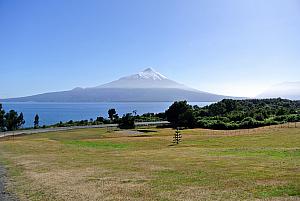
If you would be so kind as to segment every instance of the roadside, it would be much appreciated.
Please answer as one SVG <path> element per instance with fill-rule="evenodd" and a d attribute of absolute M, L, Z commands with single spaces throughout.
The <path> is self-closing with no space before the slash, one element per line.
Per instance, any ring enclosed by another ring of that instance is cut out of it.
<path fill-rule="evenodd" d="M 18 199 L 10 193 L 6 191 L 5 187 L 6 187 L 7 178 L 6 173 L 7 173 L 5 168 L 0 164 L 0 201 L 17 201 Z"/>

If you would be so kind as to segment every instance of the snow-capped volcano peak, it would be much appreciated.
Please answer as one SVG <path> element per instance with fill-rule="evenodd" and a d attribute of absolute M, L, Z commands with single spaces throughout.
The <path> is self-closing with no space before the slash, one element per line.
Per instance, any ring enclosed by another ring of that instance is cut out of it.
<path fill-rule="evenodd" d="M 156 71 L 152 68 L 146 68 L 146 69 L 136 74 L 131 75 L 123 77 L 119 79 L 103 85 L 96 87 L 99 88 L 178 88 L 183 89 L 192 90 L 191 88 L 184 86 L 186 85 L 181 84 L 169 79 L 165 76 Z"/>
<path fill-rule="evenodd" d="M 142 79 L 146 79 L 159 80 L 167 79 L 167 77 L 166 77 L 153 69 L 154 68 L 148 68 L 143 71 L 138 73 L 138 74 L 132 76 L 137 76 Z"/>

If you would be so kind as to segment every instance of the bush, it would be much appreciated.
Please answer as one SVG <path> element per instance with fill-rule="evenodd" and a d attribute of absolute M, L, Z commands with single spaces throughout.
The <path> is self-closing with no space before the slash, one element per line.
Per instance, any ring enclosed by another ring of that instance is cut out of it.
<path fill-rule="evenodd" d="M 119 119 L 119 123 L 118 127 L 122 129 L 131 129 L 135 128 L 134 119 L 134 118 L 131 113 L 127 113 L 126 115 L 123 115 L 123 117 Z"/>
<path fill-rule="evenodd" d="M 199 119 L 197 122 L 196 126 L 202 128 L 214 129 L 219 130 L 237 129 L 239 128 L 239 124 L 235 122 L 225 122 L 220 120 L 216 120 L 212 118 L 208 118 L 210 119 Z"/>
<path fill-rule="evenodd" d="M 257 121 L 251 117 L 245 117 L 247 118 L 243 119 L 240 125 L 241 128 L 253 128 L 258 127 L 263 123 L 261 123 L 258 121 Z"/>

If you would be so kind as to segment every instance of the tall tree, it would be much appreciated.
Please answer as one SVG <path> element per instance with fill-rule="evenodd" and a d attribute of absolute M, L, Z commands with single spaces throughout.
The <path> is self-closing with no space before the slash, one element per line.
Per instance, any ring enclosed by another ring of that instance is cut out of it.
<path fill-rule="evenodd" d="M 2 108 L 2 104 L 0 104 L 0 131 L 4 131 L 5 129 L 5 119 L 4 118 L 5 112 Z"/>
<path fill-rule="evenodd" d="M 25 123 L 24 117 L 22 112 L 21 112 L 17 119 L 17 128 L 18 130 L 21 126 L 22 128 L 23 123 L 24 125 Z"/>
<path fill-rule="evenodd" d="M 173 128 L 181 127 L 192 128 L 195 126 L 195 120 L 192 106 L 187 103 L 187 101 L 177 101 L 173 103 L 165 113 L 166 113 L 167 120 L 170 122 Z"/>
<path fill-rule="evenodd" d="M 34 120 L 34 128 L 38 128 L 39 126 L 39 116 L 40 115 L 36 114 Z"/>
<path fill-rule="evenodd" d="M 111 121 L 113 122 L 113 121 L 116 116 L 116 110 L 113 108 L 112 108 L 108 110 L 108 115 Z"/>
<path fill-rule="evenodd" d="M 18 117 L 18 115 L 16 111 L 12 110 L 9 111 L 9 112 L 5 114 L 6 129 L 9 131 L 12 131 L 17 129 Z"/>
<path fill-rule="evenodd" d="M 9 131 L 17 130 L 18 129 L 25 123 L 23 115 L 23 113 L 20 113 L 20 115 L 15 111 L 14 110 L 10 110 L 9 112 L 4 115 L 5 119 L 6 130 L 7 129 Z"/>

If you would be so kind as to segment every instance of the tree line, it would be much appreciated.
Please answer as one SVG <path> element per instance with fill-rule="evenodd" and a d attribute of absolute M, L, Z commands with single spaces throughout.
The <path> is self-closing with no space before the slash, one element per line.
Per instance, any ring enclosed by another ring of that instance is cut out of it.
<path fill-rule="evenodd" d="M 95 119 L 84 120 L 76 121 L 71 120 L 66 122 L 60 122 L 51 126 L 52 127 L 60 127 L 81 126 L 95 125 L 106 124 L 118 124 L 118 127 L 122 129 L 127 129 L 134 128 L 135 126 L 134 122 L 146 122 L 161 121 L 166 119 L 165 113 L 164 112 L 160 113 L 147 113 L 140 115 L 138 115 L 136 110 L 132 111 L 131 113 L 127 113 L 121 116 L 120 118 L 115 108 L 112 108 L 108 110 L 107 115 L 108 113 L 108 118 L 103 117 L 99 116 Z"/>
<path fill-rule="evenodd" d="M 135 120 L 140 118 L 142 116 L 137 115 L 135 110 L 131 113 L 127 113 L 120 117 L 119 116 L 117 113 L 116 109 L 112 108 L 110 109 L 109 109 L 107 113 L 108 115 L 108 119 L 101 116 L 97 117 L 95 120 L 91 119 L 89 120 L 85 120 L 75 121 L 71 120 L 67 122 L 59 122 L 59 123 L 52 126 L 55 126 L 60 127 L 79 126 L 97 125 L 106 124 L 118 124 L 119 127 L 123 129 L 123 128 L 126 129 L 134 128 L 135 126 L 134 121 L 135 123 Z"/>
<path fill-rule="evenodd" d="M 132 113 L 127 113 L 120 117 L 117 113 L 116 109 L 112 108 L 107 111 L 108 117 L 109 118 L 105 118 L 99 115 L 95 120 L 93 119 L 76 121 L 72 120 L 65 122 L 60 121 L 60 122 L 53 125 L 48 126 L 44 125 L 40 127 L 40 119 L 38 114 L 35 115 L 33 125 L 34 126 L 30 128 L 38 129 L 36 128 L 57 127 L 83 126 L 93 125 L 108 124 L 118 124 L 120 128 L 124 128 L 129 129 L 135 127 L 134 122 L 137 121 L 158 121 L 166 118 L 164 113 L 155 114 L 153 113 L 147 113 L 142 115 L 138 115 L 136 110 L 132 111 Z M 16 111 L 10 110 L 7 114 L 2 107 L 2 104 L 0 104 L 0 132 L 7 131 L 11 131 L 20 129 L 25 123 L 24 117 L 22 111 L 19 115 Z"/>
<path fill-rule="evenodd" d="M 239 100 L 225 99 L 219 102 L 203 107 L 189 105 L 186 101 L 182 101 L 174 102 L 165 113 L 167 121 L 171 122 L 172 127 L 198 128 L 221 129 L 233 129 L 254 128 L 262 126 L 281 124 L 287 122 L 296 122 L 300 121 L 300 101 L 293 101 L 285 99 L 278 98 L 274 99 L 253 99 Z"/>
<path fill-rule="evenodd" d="M 221 101 L 204 107 L 194 106 L 187 103 L 187 101 L 175 101 L 165 112 L 154 114 L 156 113 L 146 113 L 139 116 L 135 110 L 120 117 L 117 113 L 116 109 L 112 108 L 107 111 L 108 119 L 100 116 L 95 119 L 75 121 L 71 120 L 67 122 L 61 122 L 47 127 L 85 126 L 90 125 L 109 124 L 111 123 L 120 125 L 118 127 L 127 129 L 134 128 L 134 122 L 141 121 L 159 121 L 166 120 L 171 123 L 171 127 L 176 128 L 180 127 L 185 128 L 197 128 L 220 129 L 235 129 L 254 128 L 262 126 L 280 124 L 288 122 L 296 122 L 300 121 L 300 101 L 293 101 L 285 99 L 278 98 L 274 99 L 251 99 L 241 100 L 225 99 Z M 23 117 L 23 113 L 18 114 L 15 110 L 10 110 L 7 114 L 2 108 L 2 104 L 0 104 L 0 131 L 7 131 L 16 130 L 22 127 L 25 122 Z M 34 128 L 39 128 L 39 117 L 37 114 L 34 119 Z"/>

